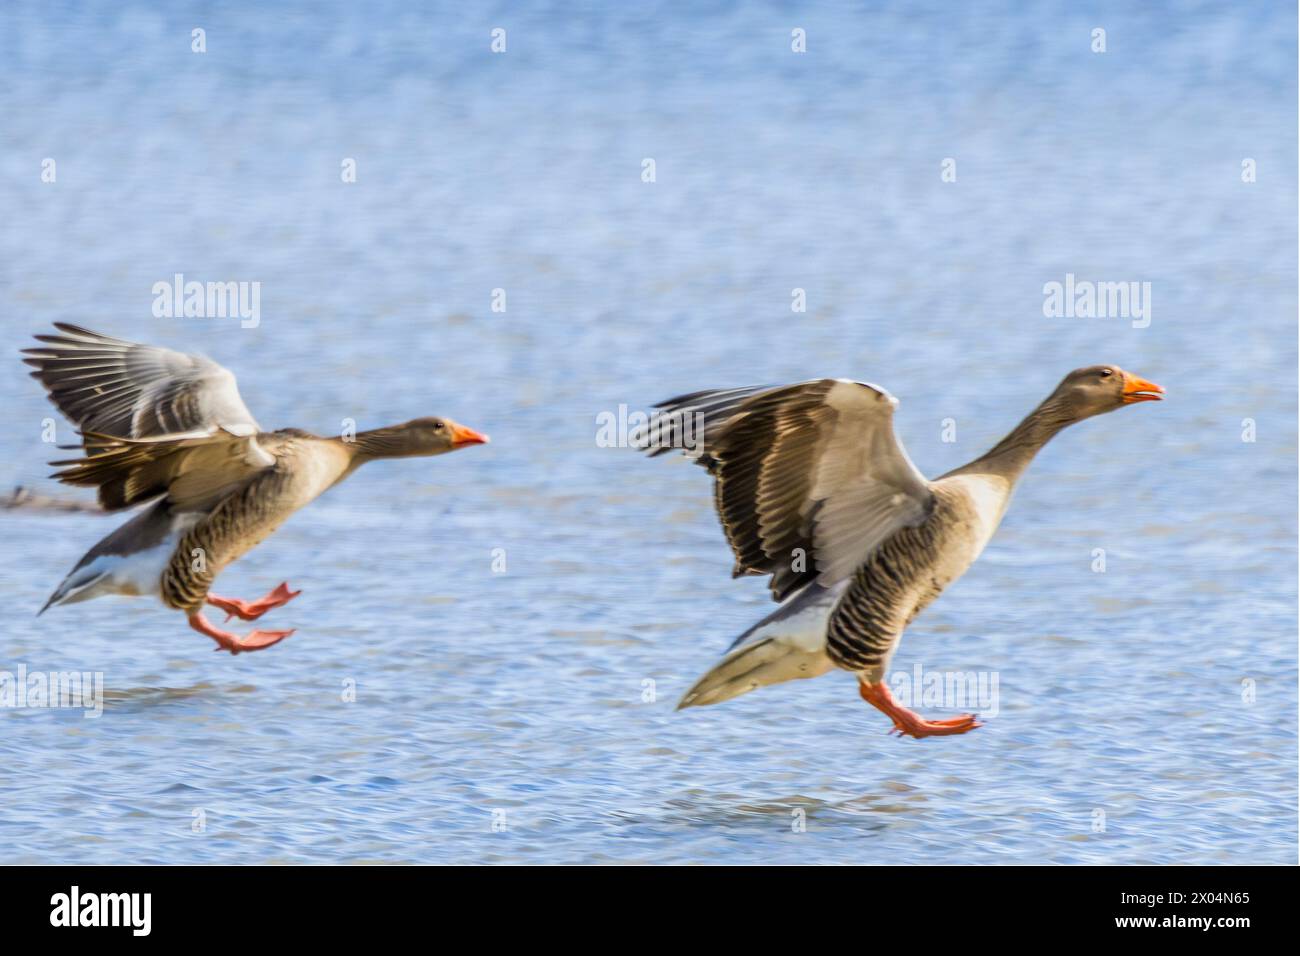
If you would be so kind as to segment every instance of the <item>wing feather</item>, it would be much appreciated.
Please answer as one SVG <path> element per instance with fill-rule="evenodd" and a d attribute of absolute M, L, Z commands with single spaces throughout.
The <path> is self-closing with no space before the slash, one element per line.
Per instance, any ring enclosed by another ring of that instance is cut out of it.
<path fill-rule="evenodd" d="M 96 433 L 85 433 L 87 457 L 50 462 L 52 466 L 62 469 L 51 475 L 66 484 L 97 487 L 100 504 L 108 511 L 126 508 L 165 493 L 172 509 L 178 512 L 204 512 L 259 472 L 275 465 L 277 459 L 259 441 L 257 435 L 241 436 L 220 429 L 214 433 L 196 432 L 142 439 L 123 439 Z"/>
<path fill-rule="evenodd" d="M 660 416 L 632 435 L 633 443 L 654 455 L 673 449 L 669 440 L 694 435 L 695 447 L 687 449 L 715 476 L 715 505 L 736 559 L 735 574 L 769 574 L 773 596 L 778 602 L 812 581 L 827 589 L 848 578 L 884 540 L 901 528 L 922 523 L 934 506 L 929 484 L 911 462 L 892 430 L 895 399 L 878 386 L 836 379 L 823 379 L 786 386 L 696 392 L 662 403 Z"/>
<path fill-rule="evenodd" d="M 36 369 L 31 374 L 46 388 L 52 401 L 82 432 L 132 438 L 223 428 L 248 434 L 261 430 L 239 395 L 235 377 L 228 369 L 204 357 L 120 340 L 65 323 L 55 323 L 59 333 L 35 336 L 43 345 L 25 350 L 25 362 Z"/>

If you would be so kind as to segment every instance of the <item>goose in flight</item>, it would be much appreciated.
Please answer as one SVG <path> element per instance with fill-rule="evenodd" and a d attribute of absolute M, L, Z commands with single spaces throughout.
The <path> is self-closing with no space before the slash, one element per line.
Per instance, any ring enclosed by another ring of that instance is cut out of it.
<path fill-rule="evenodd" d="M 885 682 L 889 662 L 910 622 L 976 560 L 1002 519 L 1017 481 L 1040 448 L 1065 426 L 1132 404 L 1160 399 L 1165 390 L 1115 366 L 1103 365 L 1073 370 L 1039 406 L 984 456 L 930 481 L 914 467 L 892 430 L 896 399 L 877 385 L 828 378 L 785 386 L 702 391 L 669 400 L 631 437 L 634 445 L 656 455 L 685 447 L 714 477 L 715 504 L 736 559 L 733 575 L 770 575 L 770 591 L 780 607 L 739 636 L 728 653 L 685 694 L 678 708 L 718 703 L 765 685 L 821 675 L 837 667 L 857 674 L 861 697 L 893 720 L 892 732 L 915 737 L 962 734 L 980 725 L 974 715 L 930 721 L 897 703 Z"/>
<path fill-rule="evenodd" d="M 436 455 L 488 441 L 488 437 L 445 418 L 426 417 L 345 437 L 320 437 L 298 429 L 262 430 L 244 404 L 231 372 L 207 358 L 111 338 L 73 325 L 56 322 L 57 334 L 35 336 L 43 345 L 23 350 L 54 405 L 79 428 L 86 457 L 52 462 L 62 483 L 97 488 L 100 505 L 110 512 L 148 503 L 147 507 L 87 551 L 38 613 L 54 605 L 76 603 L 107 594 L 156 596 L 165 606 L 186 612 L 190 626 L 233 654 L 270 647 L 292 634 L 294 630 L 255 630 L 242 637 L 217 627 L 202 615 L 206 604 L 249 622 L 299 595 L 283 583 L 260 600 L 248 601 L 214 595 L 209 590 L 221 570 L 266 538 L 292 514 L 365 463 L 377 459 Z"/>

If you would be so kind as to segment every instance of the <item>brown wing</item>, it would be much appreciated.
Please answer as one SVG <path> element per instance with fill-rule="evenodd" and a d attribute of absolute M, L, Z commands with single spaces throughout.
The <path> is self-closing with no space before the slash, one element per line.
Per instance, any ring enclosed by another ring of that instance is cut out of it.
<path fill-rule="evenodd" d="M 661 416 L 632 436 L 634 443 L 656 455 L 671 448 L 665 438 L 680 438 L 715 477 L 715 504 L 736 560 L 735 574 L 771 574 L 771 591 L 778 602 L 813 580 L 827 588 L 849 576 L 879 544 L 900 528 L 921 523 L 933 507 L 931 490 L 893 435 L 892 420 L 896 400 L 877 386 L 839 379 L 824 379 L 787 386 L 698 392 L 660 404 Z"/>
<path fill-rule="evenodd" d="M 124 438 L 134 438 L 223 428 L 238 434 L 254 434 L 260 429 L 240 396 L 233 373 L 205 357 L 115 339 L 70 324 L 55 323 L 60 334 L 35 336 L 44 345 L 27 349 L 24 361 L 36 369 L 31 374 L 45 386 L 54 405 L 82 431 Z"/>
<path fill-rule="evenodd" d="M 205 511 L 261 471 L 274 466 L 276 458 L 258 442 L 258 436 L 237 436 L 221 430 L 212 434 L 198 433 L 149 439 L 125 439 L 94 433 L 86 433 L 86 458 L 50 462 L 61 469 L 51 476 L 67 484 L 97 487 L 99 501 L 106 510 L 119 510 L 166 493 L 174 512 Z"/>

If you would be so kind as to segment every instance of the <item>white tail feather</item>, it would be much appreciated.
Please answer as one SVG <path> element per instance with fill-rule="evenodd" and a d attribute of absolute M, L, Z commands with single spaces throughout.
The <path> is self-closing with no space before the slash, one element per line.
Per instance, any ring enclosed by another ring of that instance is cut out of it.
<path fill-rule="evenodd" d="M 811 653 L 777 638 L 765 638 L 735 649 L 695 684 L 679 702 L 678 709 L 719 703 L 761 687 L 794 679 L 820 676 L 835 667 L 823 649 Z"/>
<path fill-rule="evenodd" d="M 678 709 L 719 703 L 761 687 L 793 679 L 817 677 L 835 668 L 826 651 L 826 626 L 833 608 L 849 582 L 844 582 L 831 589 L 824 589 L 814 582 L 790 598 L 775 612 L 742 635 L 737 645 L 716 665 L 695 683 L 678 704 Z"/>

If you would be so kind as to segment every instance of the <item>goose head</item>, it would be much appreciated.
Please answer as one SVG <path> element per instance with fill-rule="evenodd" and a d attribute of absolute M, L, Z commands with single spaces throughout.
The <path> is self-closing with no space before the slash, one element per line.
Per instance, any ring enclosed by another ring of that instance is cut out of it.
<path fill-rule="evenodd" d="M 423 417 L 399 424 L 356 434 L 356 442 L 360 450 L 374 457 L 392 458 L 439 455 L 465 447 L 489 442 L 488 436 L 449 419 L 440 417 Z"/>
<path fill-rule="evenodd" d="M 1074 370 L 1063 379 L 1050 400 L 1052 404 L 1063 408 L 1075 421 L 1112 411 L 1124 406 L 1140 402 L 1161 400 L 1165 390 L 1160 386 L 1113 365 L 1098 365 Z"/>

